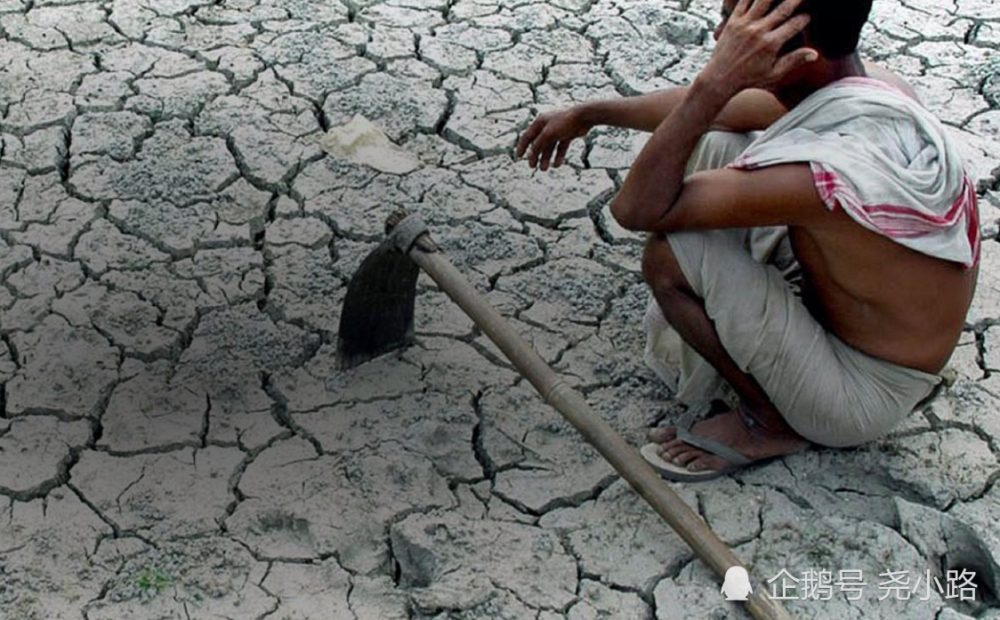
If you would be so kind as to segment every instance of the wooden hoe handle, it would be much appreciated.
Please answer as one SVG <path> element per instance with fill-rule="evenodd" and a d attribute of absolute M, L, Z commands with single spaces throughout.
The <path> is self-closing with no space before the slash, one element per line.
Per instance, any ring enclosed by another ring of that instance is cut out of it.
<path fill-rule="evenodd" d="M 654 509 L 705 562 L 723 579 L 729 568 L 742 565 L 740 561 L 696 513 L 666 483 L 641 456 L 635 448 L 630 445 L 602 418 L 592 409 L 578 392 L 572 389 L 498 313 L 436 247 L 427 234 L 413 236 L 413 242 L 402 248 L 475 323 L 499 348 L 545 399 L 573 426 Z M 791 620 L 789 613 L 777 602 L 771 599 L 762 587 L 757 587 L 746 603 L 747 609 L 759 620 Z"/>

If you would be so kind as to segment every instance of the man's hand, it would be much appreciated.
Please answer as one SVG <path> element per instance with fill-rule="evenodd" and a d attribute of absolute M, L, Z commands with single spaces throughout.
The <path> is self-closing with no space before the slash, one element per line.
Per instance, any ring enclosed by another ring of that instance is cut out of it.
<path fill-rule="evenodd" d="M 816 60 L 819 56 L 815 49 L 803 48 L 781 55 L 782 49 L 790 40 L 805 29 L 811 18 L 807 15 L 792 15 L 803 0 L 784 0 L 772 11 L 768 12 L 775 0 L 740 0 L 727 22 L 709 62 L 698 77 L 713 85 L 721 94 L 731 97 L 747 88 L 767 88 L 774 85 L 799 66 Z"/>
<path fill-rule="evenodd" d="M 533 168 L 540 167 L 542 171 L 547 171 L 551 165 L 558 168 L 564 164 L 568 148 L 573 140 L 585 136 L 594 126 L 584 120 L 581 108 L 577 107 L 561 111 L 543 114 L 536 118 L 518 142 L 516 152 L 518 159 L 529 151 L 529 165 Z M 556 158 L 552 162 L 553 152 Z"/>

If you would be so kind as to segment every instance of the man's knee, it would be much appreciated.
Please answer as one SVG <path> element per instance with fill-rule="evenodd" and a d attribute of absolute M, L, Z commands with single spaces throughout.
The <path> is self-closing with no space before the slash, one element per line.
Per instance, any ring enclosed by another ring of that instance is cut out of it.
<path fill-rule="evenodd" d="M 687 164 L 686 175 L 690 175 L 700 171 L 719 169 L 724 168 L 735 160 L 755 140 L 755 135 L 722 131 L 710 131 L 702 137 Z"/>
<path fill-rule="evenodd" d="M 648 285 L 655 291 L 659 292 L 682 291 L 689 292 L 690 288 L 679 263 L 665 235 L 659 234 L 653 234 L 647 239 L 642 260 L 642 273 Z"/>

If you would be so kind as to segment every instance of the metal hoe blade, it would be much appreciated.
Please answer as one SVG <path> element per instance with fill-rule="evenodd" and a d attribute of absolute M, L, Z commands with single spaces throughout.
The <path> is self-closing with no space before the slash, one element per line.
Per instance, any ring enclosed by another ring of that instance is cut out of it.
<path fill-rule="evenodd" d="M 340 319 L 338 345 L 338 352 L 341 368 L 350 368 L 396 349 L 407 346 L 412 342 L 416 289 L 419 268 L 408 256 L 397 249 L 391 239 L 387 239 L 365 259 L 350 283 Z"/>

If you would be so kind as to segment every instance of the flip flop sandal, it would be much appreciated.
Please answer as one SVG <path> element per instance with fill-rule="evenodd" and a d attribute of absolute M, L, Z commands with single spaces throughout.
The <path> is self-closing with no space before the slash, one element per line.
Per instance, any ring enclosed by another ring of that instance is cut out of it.
<path fill-rule="evenodd" d="M 727 461 L 728 465 L 720 469 L 697 471 L 692 471 L 683 466 L 664 460 L 658 453 L 661 444 L 653 443 L 647 444 L 641 448 L 640 452 L 647 462 L 662 476 L 666 479 L 679 482 L 697 482 L 710 480 L 727 475 L 757 462 L 748 458 L 729 446 L 718 441 L 694 435 L 682 428 L 678 428 L 676 438 L 681 441 L 706 452 L 717 456 Z"/>
<path fill-rule="evenodd" d="M 665 479 L 681 482 L 695 482 L 711 480 L 745 468 L 751 465 L 763 465 L 783 457 L 778 456 L 752 460 L 728 445 L 718 441 L 692 434 L 689 429 L 693 426 L 695 417 L 703 414 L 707 407 L 700 407 L 681 417 L 683 421 L 678 427 L 676 439 L 726 460 L 728 466 L 714 470 L 692 471 L 686 467 L 666 461 L 657 453 L 661 444 L 649 443 L 642 447 L 640 452 L 647 462 Z M 734 410 L 743 424 L 751 433 L 769 430 L 742 408 L 738 407 Z M 807 450 L 808 446 L 801 450 Z"/>
<path fill-rule="evenodd" d="M 663 460 L 658 453 L 659 444 L 650 443 L 640 448 L 640 453 L 651 466 L 666 479 L 674 481 L 687 482 L 703 481 L 717 478 L 747 466 L 752 461 L 731 447 L 720 442 L 694 435 L 689 431 L 698 421 L 708 418 L 714 413 L 720 413 L 728 408 L 724 406 L 720 408 L 713 402 L 700 402 L 693 405 L 677 419 L 677 439 L 715 455 L 719 456 L 728 462 L 728 466 L 720 470 L 692 471 L 683 466 Z"/>

